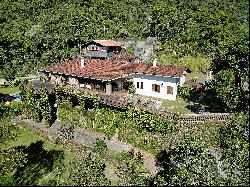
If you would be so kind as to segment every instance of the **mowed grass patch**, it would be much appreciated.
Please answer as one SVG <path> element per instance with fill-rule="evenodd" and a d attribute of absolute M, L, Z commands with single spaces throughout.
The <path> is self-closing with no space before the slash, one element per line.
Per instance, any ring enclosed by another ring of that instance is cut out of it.
<path fill-rule="evenodd" d="M 162 101 L 162 106 L 164 110 L 164 111 L 169 112 L 180 114 L 188 114 L 193 113 L 192 111 L 187 108 L 187 106 L 190 104 L 183 99 L 178 97 L 177 97 L 175 101 L 165 100 Z"/>
<path fill-rule="evenodd" d="M 12 94 L 20 91 L 19 88 L 20 87 L 16 87 L 12 85 L 8 84 L 8 86 L 6 87 L 0 87 L 0 95 L 3 94 Z"/>
<path fill-rule="evenodd" d="M 54 179 L 58 176 L 60 176 L 60 183 L 64 183 L 69 178 L 68 168 L 70 168 L 70 164 L 75 158 L 79 158 L 79 156 L 45 139 L 38 135 L 32 133 L 21 127 L 19 127 L 15 130 L 17 134 L 16 139 L 7 141 L 4 149 L 8 149 L 12 147 L 23 147 L 26 151 L 29 150 L 28 155 L 30 159 L 29 164 L 25 165 L 17 175 L 18 177 L 18 185 L 54 185 Z"/>

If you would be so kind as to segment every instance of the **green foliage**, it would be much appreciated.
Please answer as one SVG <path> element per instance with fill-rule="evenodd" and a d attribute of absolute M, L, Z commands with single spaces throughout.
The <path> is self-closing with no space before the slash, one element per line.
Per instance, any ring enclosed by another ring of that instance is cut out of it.
<path fill-rule="evenodd" d="M 68 125 L 64 123 L 60 126 L 60 127 L 58 131 L 57 132 L 57 136 L 55 142 L 58 144 L 65 144 L 66 141 L 71 140 L 74 136 L 73 137 L 74 129 L 75 129 L 74 125 Z"/>
<path fill-rule="evenodd" d="M 32 117 L 35 121 L 36 122 L 40 122 L 42 120 L 42 116 L 41 112 L 39 108 L 39 99 L 38 95 L 34 93 L 32 86 L 29 84 L 28 84 L 25 92 L 25 96 L 23 98 L 23 102 L 24 102 L 26 109 L 27 107 L 27 112 L 28 116 Z"/>
<path fill-rule="evenodd" d="M 0 153 L 0 161 L 1 159 L 0 166 L 1 168 L 0 173 L 0 177 L 1 185 L 11 185 L 9 184 L 13 183 L 13 177 L 16 172 L 27 163 L 27 154 L 26 154 L 21 150 L 17 148 L 11 148 L 7 150 L 1 150 Z"/>
<path fill-rule="evenodd" d="M 76 160 L 71 163 L 70 173 L 69 180 L 65 183 L 67 183 L 67 185 L 92 186 L 105 186 L 110 185 L 110 181 L 107 179 L 105 177 L 103 173 L 105 165 L 97 161 L 91 157 L 87 157 L 80 160 Z"/>
<path fill-rule="evenodd" d="M 45 127 L 50 127 L 50 126 L 52 123 L 52 110 L 49 99 L 49 95 L 47 89 L 45 88 L 41 88 L 40 95 L 39 103 L 39 107 L 41 111 L 42 117 L 44 119 L 44 123 Z"/>
<path fill-rule="evenodd" d="M 164 151 L 158 155 L 158 164 L 162 167 L 162 171 L 161 171 L 155 176 L 151 182 L 152 184 L 163 185 L 179 185 L 183 186 L 190 185 L 216 185 L 220 183 L 221 179 L 218 172 L 215 168 L 217 164 L 214 156 L 212 155 L 202 139 L 195 139 L 191 137 L 186 137 L 185 141 L 180 145 L 175 146 L 167 151 Z"/>
<path fill-rule="evenodd" d="M 75 108 L 74 108 L 70 102 L 63 102 L 65 103 L 61 103 L 58 107 L 57 116 L 59 120 L 70 123 L 75 124 L 79 124 L 80 120 L 80 111 L 79 111 Z"/>
<path fill-rule="evenodd" d="M 85 110 L 85 102 L 86 98 L 84 93 L 82 91 L 78 91 L 80 92 L 77 92 L 77 97 L 80 107 L 82 111 Z M 95 107 L 97 107 L 96 105 Z"/>
<path fill-rule="evenodd" d="M 130 84 L 128 88 L 128 93 L 133 94 L 135 94 L 136 90 L 135 86 L 133 85 L 135 84 Z"/>
<path fill-rule="evenodd" d="M 89 118 L 85 118 L 87 122 L 87 126 L 85 127 L 92 129 L 96 130 L 96 131 L 105 133 L 108 137 L 109 138 L 110 138 L 115 134 L 115 130 L 116 128 L 120 123 L 121 122 L 120 119 L 121 116 L 119 114 L 112 111 L 108 109 L 102 108 L 103 109 L 98 109 L 95 113 L 94 120 Z"/>
<path fill-rule="evenodd" d="M 141 171 L 142 171 L 142 164 L 140 159 L 138 158 L 134 158 L 134 155 L 130 153 L 123 153 L 123 161 L 119 163 L 119 164 L 115 172 L 119 178 L 122 184 L 122 185 L 126 186 L 130 185 L 135 186 L 145 186 L 146 184 L 146 177 L 144 177 Z"/>
<path fill-rule="evenodd" d="M 235 76 L 233 71 L 231 70 L 222 70 L 216 74 L 209 88 L 207 88 L 213 90 L 209 92 L 218 98 L 216 99 L 221 101 L 220 104 L 221 108 L 227 111 L 228 112 L 233 112 L 238 110 L 240 106 L 241 103 L 240 102 L 239 92 L 235 85 Z"/>
<path fill-rule="evenodd" d="M 142 3 L 139 1 L 113 1 L 109 0 L 101 1 L 91 1 L 81 2 L 74 0 L 69 3 L 65 1 L 53 1 L 43 0 L 21 1 L 19 2 L 3 0 L 0 4 L 1 10 L 1 29 L 3 33 L 0 38 L 1 43 L 0 50 L 1 62 L 5 69 L 5 77 L 9 80 L 13 80 L 15 76 L 19 75 L 21 76 L 29 72 L 35 71 L 38 68 L 64 59 L 69 58 L 79 52 L 79 46 L 92 39 L 101 38 L 112 39 L 110 38 L 132 37 L 141 38 L 145 34 L 149 32 L 147 22 L 142 17 L 146 18 L 149 7 L 147 2 Z M 16 25 L 14 29 L 11 26 Z"/>
<path fill-rule="evenodd" d="M 0 118 L 9 117 L 13 117 L 19 115 L 21 115 L 23 110 L 24 110 L 24 106 L 25 107 L 23 103 L 19 102 L 12 101 L 10 105 L 9 106 L 5 106 L 4 103 L 0 103 Z"/>
<path fill-rule="evenodd" d="M 124 186 L 130 185 L 137 186 L 144 186 L 145 184 L 145 179 L 140 173 L 140 169 L 136 164 L 132 164 L 128 162 L 126 163 L 124 163 L 118 167 L 117 175 L 121 178 L 121 182 L 122 182 Z"/>
<path fill-rule="evenodd" d="M 107 149 L 107 146 L 104 140 L 97 139 L 94 147 L 94 150 L 100 153 L 106 153 Z"/>
<path fill-rule="evenodd" d="M 182 84 L 184 85 L 178 86 L 178 92 L 177 90 L 178 93 L 182 98 L 187 100 L 190 96 L 190 94 L 191 88 L 186 84 Z"/>
<path fill-rule="evenodd" d="M 64 91 L 63 87 L 59 86 L 61 85 L 57 85 L 55 86 L 56 98 L 56 104 L 59 106 L 61 104 Z"/>
<path fill-rule="evenodd" d="M 151 132 L 159 132 L 163 133 L 169 130 L 173 130 L 173 127 L 169 121 L 165 118 L 161 117 L 156 114 L 148 112 L 145 110 L 135 108 L 128 106 L 126 113 L 126 117 L 132 121 L 134 125 L 134 127 L 138 128 L 139 131 L 143 131 L 144 130 Z"/>
<path fill-rule="evenodd" d="M 224 54 L 218 54 L 215 59 L 213 65 L 214 79 L 210 88 L 211 92 L 214 91 L 219 99 L 221 100 L 224 105 L 225 110 L 234 112 L 249 111 L 249 106 L 247 102 L 245 102 L 249 100 L 249 56 L 248 40 L 246 35 L 244 38 L 238 39 L 235 43 L 231 43 L 227 44 L 227 48 L 224 50 Z"/>
<path fill-rule="evenodd" d="M 93 107 L 94 109 L 98 109 L 99 107 L 99 100 L 97 95 L 95 94 L 93 94 L 90 96 L 93 102 Z"/>
<path fill-rule="evenodd" d="M 248 11 L 245 7 L 249 6 L 247 1 L 241 1 L 240 3 L 234 2 L 223 1 L 223 3 L 214 1 L 212 2 L 194 0 L 196 1 L 165 1 L 153 6 L 151 13 L 152 18 L 150 24 L 151 35 L 158 36 L 161 42 L 168 46 L 170 50 L 170 52 L 178 56 L 199 54 L 205 54 L 212 57 L 219 51 L 223 49 L 226 44 L 235 40 L 238 34 L 242 39 L 242 36 L 248 33 L 247 28 L 248 23 L 247 19 Z M 235 12 L 239 12 L 236 15 Z"/>
<path fill-rule="evenodd" d="M 222 167 L 226 175 L 225 180 L 226 185 L 245 186 L 249 185 L 249 115 L 244 113 L 239 113 L 233 118 L 232 122 L 227 125 L 226 127 L 222 127 L 220 135 L 221 143 L 221 150 L 222 148 L 221 155 Z"/>
<path fill-rule="evenodd" d="M 6 117 L 4 118 L 0 118 L 0 145 L 5 143 L 7 140 L 11 140 L 15 139 L 16 135 L 17 134 L 13 131 L 17 128 L 16 127 L 10 120 L 11 119 Z"/>
<path fill-rule="evenodd" d="M 134 42 L 133 44 L 129 45 L 129 46 L 126 50 L 122 50 L 121 53 L 126 54 L 134 54 L 134 52 L 136 45 Z"/>
<path fill-rule="evenodd" d="M 28 117 L 32 117 L 35 121 L 36 122 L 41 122 L 42 119 L 44 119 L 44 123 L 45 127 L 50 127 L 52 123 L 52 104 L 54 104 L 54 101 L 51 100 L 52 95 L 48 93 L 47 89 L 46 87 L 38 88 L 40 89 L 39 92 L 35 91 L 35 90 L 31 84 L 26 85 L 28 86 L 22 86 L 24 87 L 22 90 L 22 100 L 27 110 Z"/>

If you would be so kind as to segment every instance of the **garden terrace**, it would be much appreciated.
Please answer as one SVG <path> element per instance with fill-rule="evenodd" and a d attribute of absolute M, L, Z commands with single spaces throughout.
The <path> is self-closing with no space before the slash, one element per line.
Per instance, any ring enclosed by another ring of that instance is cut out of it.
<path fill-rule="evenodd" d="M 176 121 L 177 120 L 181 122 L 182 123 L 198 123 L 208 121 L 213 122 L 215 121 L 220 122 L 227 121 L 230 119 L 231 115 L 228 113 L 215 113 L 193 114 L 186 114 L 178 115 L 174 113 L 170 112 L 163 111 L 159 111 L 149 108 L 145 102 L 136 102 L 138 103 L 133 103 L 133 106 L 137 107 L 143 110 L 150 111 L 148 112 L 156 113 L 172 121 Z M 98 97 L 98 102 L 103 105 L 121 109 L 126 109 L 128 104 L 129 98 L 128 98 L 126 93 L 117 91 L 118 92 L 114 92 L 110 95 L 106 95 L 105 93 L 101 92 L 97 92 L 94 90 L 78 88 L 73 88 L 68 86 L 66 87 L 61 87 L 63 88 L 71 90 L 72 94 L 74 94 L 74 89 L 79 90 L 83 92 L 86 98 L 90 98 L 88 94 L 96 94 Z M 34 83 L 33 85 L 36 91 L 36 93 L 40 93 L 39 89 L 44 86 L 45 87 L 49 90 L 50 90 L 49 93 L 53 93 L 55 91 L 55 87 L 53 84 L 49 83 Z"/>

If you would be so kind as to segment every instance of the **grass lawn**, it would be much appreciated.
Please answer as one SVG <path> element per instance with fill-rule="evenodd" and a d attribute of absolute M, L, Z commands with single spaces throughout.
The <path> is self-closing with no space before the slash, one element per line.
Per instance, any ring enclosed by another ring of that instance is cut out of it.
<path fill-rule="evenodd" d="M 189 80 L 193 79 L 197 79 L 197 82 L 202 83 L 203 83 L 205 82 L 203 81 L 207 79 L 207 75 L 199 71 L 195 71 L 197 72 L 191 72 L 191 73 L 186 75 L 187 79 Z"/>
<path fill-rule="evenodd" d="M 33 156 L 37 156 L 39 158 L 35 158 L 34 164 L 31 164 L 35 166 L 31 166 L 23 172 L 24 174 L 23 180 L 30 180 L 28 177 L 33 175 L 38 178 L 31 179 L 39 183 L 37 185 L 46 185 L 49 181 L 54 179 L 58 175 L 60 171 L 58 168 L 60 167 L 59 163 L 67 168 L 70 166 L 70 162 L 75 158 L 80 157 L 72 152 L 66 150 L 55 144 L 37 135 L 32 133 L 21 127 L 18 127 L 17 132 L 18 136 L 15 140 L 7 141 L 5 149 L 12 147 L 16 147 L 20 146 L 31 147 L 31 144 L 40 145 L 36 143 L 42 141 L 42 149 L 38 148 L 34 150 L 36 153 L 30 153 L 31 155 L 34 154 Z M 61 180 L 66 181 L 68 177 L 68 170 L 63 170 Z M 33 168 L 40 168 L 38 171 Z M 50 163 L 51 160 L 51 165 L 45 163 Z M 28 175 L 29 172 L 33 172 L 32 173 Z M 40 154 L 39 156 L 39 152 L 43 152 Z M 53 169 L 47 169 L 51 167 Z M 27 175 L 27 178 L 24 176 Z"/>
<path fill-rule="evenodd" d="M 181 98 L 176 97 L 178 98 L 175 101 L 165 100 L 162 101 L 162 105 L 163 109 L 167 112 L 171 112 L 181 114 L 183 114 L 194 113 L 187 108 L 188 104 L 188 103 Z"/>
<path fill-rule="evenodd" d="M 0 87 L 0 94 L 12 94 L 18 92 L 19 92 L 19 87 L 16 87 L 12 85 L 10 85 L 6 87 Z"/>
<path fill-rule="evenodd" d="M 12 147 L 17 147 L 21 146 L 27 149 L 32 149 L 29 152 L 29 156 L 34 157 L 30 163 L 21 171 L 20 178 L 20 185 L 24 184 L 35 185 L 51 185 L 50 181 L 52 181 L 58 176 L 60 176 L 60 185 L 66 184 L 69 179 L 69 170 L 71 167 L 71 162 L 75 160 L 81 159 L 84 155 L 80 156 L 72 152 L 67 150 L 56 144 L 42 137 L 27 130 L 20 125 L 16 130 L 17 136 L 15 140 L 10 140 L 6 142 L 4 149 L 8 149 Z M 120 153 L 109 150 L 105 153 L 96 153 L 96 159 L 110 167 L 113 173 L 116 167 L 122 162 L 126 161 L 131 162 L 135 162 L 134 158 L 132 158 L 126 153 Z M 147 168 L 140 164 L 141 172 L 148 172 Z M 120 185 L 120 183 L 115 181 L 111 180 L 111 185 Z M 33 144 L 33 148 L 31 148 Z"/>

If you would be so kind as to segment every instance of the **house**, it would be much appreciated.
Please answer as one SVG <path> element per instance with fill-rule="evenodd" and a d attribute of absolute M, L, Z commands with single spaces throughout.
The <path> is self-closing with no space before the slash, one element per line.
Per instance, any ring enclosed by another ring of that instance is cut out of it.
<path fill-rule="evenodd" d="M 82 57 L 79 57 L 72 60 L 68 60 L 61 63 L 54 64 L 40 69 L 39 71 L 43 74 L 43 79 L 45 82 L 49 82 L 85 89 L 92 90 L 108 94 L 112 94 L 113 92 L 126 91 L 130 85 L 134 85 L 137 94 L 171 100 L 175 100 L 177 95 L 177 86 L 183 84 L 186 79 L 186 68 L 173 66 L 157 65 L 155 60 L 152 66 L 145 63 L 122 61 L 113 61 L 109 59 L 102 60 L 100 59 L 94 59 Z"/>
<path fill-rule="evenodd" d="M 89 42 L 84 45 L 83 46 L 83 50 L 81 50 L 81 54 L 86 58 L 97 59 L 95 58 L 102 59 L 112 59 L 115 61 L 124 61 L 135 62 L 138 57 L 137 55 L 129 54 L 122 54 L 120 53 L 122 49 L 122 43 L 114 40 L 94 40 L 90 42 Z"/>
<path fill-rule="evenodd" d="M 122 44 L 119 42 L 112 40 L 94 40 L 90 42 L 89 42 L 84 45 L 83 44 L 83 49 L 81 52 L 85 58 L 97 58 L 106 59 L 112 57 L 113 54 L 118 54 L 122 49 Z"/>

